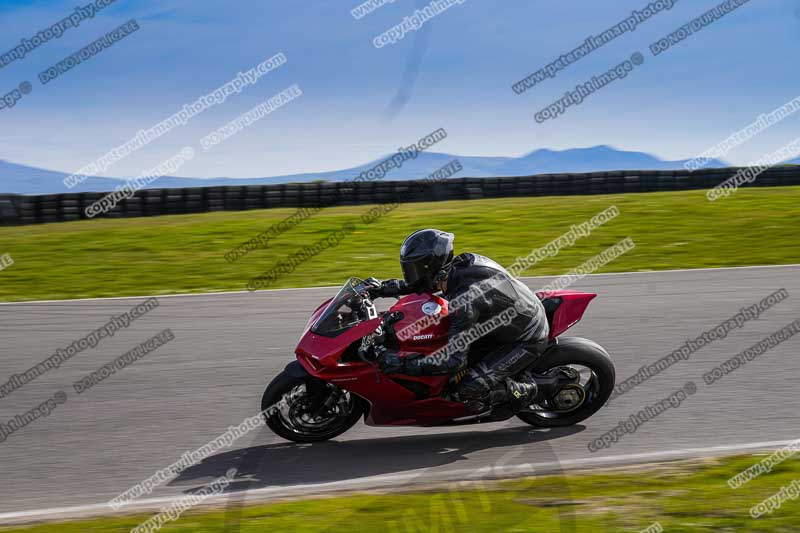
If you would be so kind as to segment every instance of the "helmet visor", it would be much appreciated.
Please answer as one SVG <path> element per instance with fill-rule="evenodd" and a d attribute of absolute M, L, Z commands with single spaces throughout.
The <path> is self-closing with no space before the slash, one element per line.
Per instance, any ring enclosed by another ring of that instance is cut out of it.
<path fill-rule="evenodd" d="M 420 289 L 427 288 L 432 274 L 429 270 L 426 259 L 422 259 L 415 261 L 401 261 L 401 266 L 403 273 L 405 282 L 413 288 L 418 288 Z"/>

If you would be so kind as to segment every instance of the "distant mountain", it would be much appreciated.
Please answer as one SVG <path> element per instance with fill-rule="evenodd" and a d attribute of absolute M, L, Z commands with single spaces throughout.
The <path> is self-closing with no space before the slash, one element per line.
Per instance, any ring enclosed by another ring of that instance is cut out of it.
<path fill-rule="evenodd" d="M 537 150 L 520 157 L 499 157 L 461 156 L 432 152 L 421 152 L 416 159 L 405 162 L 401 168 L 390 170 L 383 180 L 403 180 L 420 179 L 457 157 L 465 168 L 454 177 L 517 176 L 548 173 L 585 172 L 619 170 L 681 170 L 685 161 L 665 161 L 647 153 L 617 150 L 609 146 L 602 145 L 593 147 L 570 149 L 559 151 L 544 149 Z M 51 194 L 65 192 L 104 192 L 113 190 L 125 180 L 118 178 L 92 177 L 72 189 L 67 189 L 62 183 L 65 173 L 26 166 L 0 160 L 0 193 L 35 194 Z M 163 177 L 153 182 L 149 188 L 197 187 L 227 185 L 260 185 L 321 180 L 330 181 L 343 181 L 351 179 L 385 159 L 382 158 L 354 168 L 324 172 L 288 175 L 260 178 L 195 178 Z M 705 167 L 710 168 L 728 166 L 724 161 L 712 160 Z"/>
<path fill-rule="evenodd" d="M 685 170 L 684 164 L 688 160 L 674 161 L 663 161 L 652 155 L 643 152 L 621 151 L 606 145 L 595 146 L 595 147 L 571 149 L 560 151 L 544 149 L 537 150 L 519 158 L 512 159 L 506 164 L 496 170 L 502 174 L 510 175 L 526 168 L 536 168 L 536 173 L 590 172 L 597 171 L 624 170 Z M 730 165 L 720 160 L 710 160 L 704 168 L 726 167 Z"/>

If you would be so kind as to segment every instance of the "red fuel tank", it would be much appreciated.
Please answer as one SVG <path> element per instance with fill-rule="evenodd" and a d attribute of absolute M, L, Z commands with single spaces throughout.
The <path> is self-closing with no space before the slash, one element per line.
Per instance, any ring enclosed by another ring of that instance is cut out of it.
<path fill-rule="evenodd" d="M 447 335 L 450 324 L 448 314 L 448 301 L 432 294 L 411 294 L 400 299 L 395 305 L 390 308 L 391 312 L 401 312 L 403 317 L 393 325 L 401 350 L 408 352 L 425 353 L 431 353 L 445 345 L 447 341 Z"/>

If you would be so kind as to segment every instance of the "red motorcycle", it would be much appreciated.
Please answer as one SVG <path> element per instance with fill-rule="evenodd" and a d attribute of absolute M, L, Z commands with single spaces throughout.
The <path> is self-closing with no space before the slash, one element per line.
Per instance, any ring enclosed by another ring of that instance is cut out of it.
<path fill-rule="evenodd" d="M 450 376 L 428 376 L 384 375 L 372 355 L 376 344 L 399 350 L 401 354 L 433 354 L 448 343 L 448 301 L 434 294 L 411 294 L 400 299 L 388 311 L 378 312 L 369 295 L 368 288 L 362 280 L 352 277 L 334 297 L 318 307 L 307 323 L 295 352 L 297 360 L 290 363 L 269 385 L 263 394 L 262 407 L 267 425 L 279 436 L 295 442 L 316 442 L 334 438 L 352 427 L 363 414 L 366 425 L 446 426 L 507 420 L 514 415 L 506 405 L 499 405 L 484 413 L 469 416 L 455 394 L 456 386 L 466 371 Z M 563 290 L 537 294 L 545 308 L 550 327 L 550 342 L 540 357 L 512 379 L 537 383 L 539 392 L 534 404 L 515 414 L 523 421 L 537 427 L 565 426 L 575 424 L 594 414 L 608 400 L 615 383 L 615 370 L 607 352 L 595 342 L 583 338 L 559 336 L 580 320 L 590 302 L 597 294 Z"/>

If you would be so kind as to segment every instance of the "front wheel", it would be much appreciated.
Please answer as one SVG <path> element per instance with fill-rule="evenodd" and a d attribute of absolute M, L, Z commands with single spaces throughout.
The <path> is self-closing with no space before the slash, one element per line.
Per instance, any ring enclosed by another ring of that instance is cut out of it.
<path fill-rule="evenodd" d="M 516 415 L 526 423 L 539 427 L 555 427 L 572 425 L 588 418 L 600 409 L 608 400 L 615 385 L 615 368 L 607 352 L 595 342 L 585 339 L 574 337 L 559 339 L 558 344 L 543 354 L 527 371 L 536 374 L 545 374 L 549 372 L 560 372 L 574 377 L 573 381 L 548 398 L 541 399 Z"/>
<path fill-rule="evenodd" d="M 267 425 L 278 435 L 288 440 L 301 443 L 318 442 L 331 439 L 345 432 L 355 424 L 363 413 L 362 404 L 356 396 L 335 386 L 318 380 L 313 383 L 303 379 L 290 376 L 284 372 L 276 376 L 266 389 L 262 397 L 261 408 Z"/>

